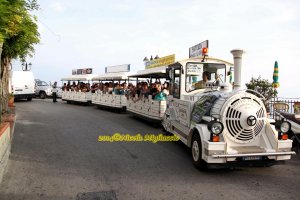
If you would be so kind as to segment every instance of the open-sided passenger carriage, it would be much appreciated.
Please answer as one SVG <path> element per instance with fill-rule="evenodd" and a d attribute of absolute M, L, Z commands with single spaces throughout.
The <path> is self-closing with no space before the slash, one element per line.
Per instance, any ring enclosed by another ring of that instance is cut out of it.
<path fill-rule="evenodd" d="M 104 89 L 104 84 L 107 82 L 112 82 L 113 86 L 116 83 L 121 84 L 121 81 L 122 82 L 127 84 L 128 76 L 132 73 L 128 72 L 121 72 L 117 73 L 109 73 L 97 76 L 91 80 L 95 82 L 99 82 L 100 88 L 93 93 L 92 96 L 92 103 L 98 107 L 98 108 L 103 107 L 109 108 L 112 109 L 116 109 L 120 111 L 126 111 L 127 101 L 126 92 L 126 88 L 125 88 L 121 91 L 116 92 L 118 88 L 112 87 L 111 89 L 113 90 L 105 92 Z"/>
<path fill-rule="evenodd" d="M 154 100 L 152 95 L 146 96 L 148 97 L 143 96 L 139 97 L 140 96 L 136 95 L 133 97 L 129 97 L 127 101 L 127 111 L 131 113 L 135 116 L 142 118 L 155 123 L 160 123 L 165 112 L 166 108 L 166 100 Z M 156 82 L 164 83 L 166 79 L 166 70 L 167 66 L 162 66 L 160 67 L 152 68 L 138 71 L 138 72 L 134 74 L 129 76 L 130 79 L 135 78 L 137 83 L 142 81 L 140 80 L 146 80 L 148 84 L 150 84 Z"/>
<path fill-rule="evenodd" d="M 91 104 L 92 100 L 92 95 L 91 91 L 85 92 L 80 90 L 78 91 L 77 91 L 69 89 L 67 90 L 62 91 L 62 100 L 67 102 L 68 103 L 78 103 Z M 86 74 L 84 75 L 74 75 L 64 78 L 61 79 L 61 81 L 66 82 L 68 82 L 69 84 L 73 84 L 70 82 L 77 82 L 78 85 L 81 82 L 85 82 L 90 83 L 93 77 L 97 76 L 93 74 Z"/>

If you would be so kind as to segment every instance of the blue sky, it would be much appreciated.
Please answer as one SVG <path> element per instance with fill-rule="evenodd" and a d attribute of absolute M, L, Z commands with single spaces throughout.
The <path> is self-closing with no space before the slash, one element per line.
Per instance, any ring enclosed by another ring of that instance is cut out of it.
<path fill-rule="evenodd" d="M 279 96 L 286 97 L 300 97 L 299 71 L 300 63 L 296 58 L 300 58 L 300 13 L 300 2 L 296 0 L 242 0 L 211 0 L 207 1 L 199 0 L 153 0 L 149 1 L 137 0 L 108 1 L 97 0 L 44 0 L 39 2 L 41 9 L 37 12 L 39 28 L 41 35 L 41 44 L 37 45 L 35 56 L 27 60 L 33 64 L 32 69 L 36 77 L 47 81 L 59 80 L 63 77 L 70 75 L 72 69 L 77 68 L 92 67 L 97 74 L 104 73 L 104 67 L 109 66 L 130 63 L 132 72 L 143 68 L 143 57 L 153 55 L 164 56 L 175 53 L 177 61 L 188 57 L 188 48 L 207 39 L 210 43 L 209 55 L 227 60 L 232 62 L 232 56 L 229 51 L 237 47 L 243 49 L 247 52 L 243 61 L 243 82 L 248 82 L 251 77 L 261 77 L 272 81 L 273 66 L 276 59 L 279 64 Z M 14 63 L 14 69 L 19 70 L 21 65 Z"/>

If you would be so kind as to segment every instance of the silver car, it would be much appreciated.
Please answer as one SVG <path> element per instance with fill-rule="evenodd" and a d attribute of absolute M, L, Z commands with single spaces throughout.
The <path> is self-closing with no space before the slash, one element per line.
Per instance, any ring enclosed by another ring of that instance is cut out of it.
<path fill-rule="evenodd" d="M 40 97 L 41 99 L 45 99 L 47 97 L 51 97 L 52 95 L 52 86 L 47 83 L 47 82 L 39 80 L 40 79 L 35 79 L 35 95 L 36 97 Z M 61 95 L 62 91 L 60 87 L 57 87 L 58 91 L 57 92 L 57 97 L 61 97 Z"/>

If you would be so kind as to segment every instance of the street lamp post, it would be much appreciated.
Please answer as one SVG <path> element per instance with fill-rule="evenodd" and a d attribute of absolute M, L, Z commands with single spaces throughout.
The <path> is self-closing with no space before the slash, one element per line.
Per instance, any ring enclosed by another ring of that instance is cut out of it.
<path fill-rule="evenodd" d="M 27 64 L 27 62 L 23 62 L 22 65 L 22 70 L 25 71 L 30 71 L 31 69 L 32 64 L 31 63 Z"/>

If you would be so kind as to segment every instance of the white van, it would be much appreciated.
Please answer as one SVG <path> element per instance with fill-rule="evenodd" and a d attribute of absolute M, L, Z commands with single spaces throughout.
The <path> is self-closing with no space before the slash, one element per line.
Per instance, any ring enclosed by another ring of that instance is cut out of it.
<path fill-rule="evenodd" d="M 13 71 L 12 76 L 12 89 L 14 96 L 15 99 L 19 99 L 26 98 L 30 102 L 35 95 L 34 89 L 35 85 L 35 82 L 33 73 L 30 71 Z"/>

